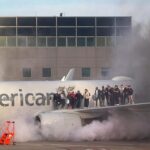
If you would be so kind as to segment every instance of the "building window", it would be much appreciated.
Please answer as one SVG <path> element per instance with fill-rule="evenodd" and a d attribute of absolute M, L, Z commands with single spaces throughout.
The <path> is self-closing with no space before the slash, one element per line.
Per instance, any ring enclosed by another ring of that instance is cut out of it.
<path fill-rule="evenodd" d="M 90 77 L 91 72 L 90 68 L 82 68 L 82 77 Z"/>
<path fill-rule="evenodd" d="M 101 69 L 101 73 L 102 77 L 106 77 L 110 74 L 109 73 L 110 68 L 108 68 L 102 67 Z"/>
<path fill-rule="evenodd" d="M 97 46 L 100 47 L 104 47 L 105 45 L 105 37 L 97 37 Z"/>
<path fill-rule="evenodd" d="M 31 77 L 31 68 L 23 68 L 23 77 Z"/>
<path fill-rule="evenodd" d="M 46 47 L 46 37 L 38 37 L 38 41 L 36 42 L 38 42 L 38 46 L 41 47 Z"/>
<path fill-rule="evenodd" d="M 36 37 L 27 37 L 28 47 L 35 47 L 36 45 Z"/>
<path fill-rule="evenodd" d="M 51 68 L 43 68 L 42 75 L 44 77 L 51 77 Z"/>
<path fill-rule="evenodd" d="M 86 45 L 85 40 L 86 39 L 82 37 L 78 37 L 77 40 L 77 45 L 78 47 L 83 46 L 85 46 Z"/>
<path fill-rule="evenodd" d="M 0 47 L 5 47 L 6 45 L 6 37 L 0 37 Z"/>
<path fill-rule="evenodd" d="M 26 37 L 18 37 L 18 46 L 21 47 L 26 47 L 27 42 L 26 41 Z"/>
<path fill-rule="evenodd" d="M 67 46 L 71 47 L 75 47 L 76 45 L 76 41 L 74 37 L 68 37 L 67 40 Z"/>
<path fill-rule="evenodd" d="M 56 45 L 56 38 L 54 37 L 48 37 L 47 39 L 47 43 L 48 47 L 55 47 Z"/>
<path fill-rule="evenodd" d="M 58 39 L 58 46 L 60 46 L 65 47 L 66 45 L 66 38 L 60 37 Z"/>
<path fill-rule="evenodd" d="M 7 37 L 7 46 L 11 47 L 15 47 L 16 45 L 16 37 Z"/>
<path fill-rule="evenodd" d="M 115 46 L 115 37 L 106 37 L 106 46 L 111 47 Z"/>
<path fill-rule="evenodd" d="M 94 37 L 87 37 L 87 46 L 95 46 L 95 41 Z"/>

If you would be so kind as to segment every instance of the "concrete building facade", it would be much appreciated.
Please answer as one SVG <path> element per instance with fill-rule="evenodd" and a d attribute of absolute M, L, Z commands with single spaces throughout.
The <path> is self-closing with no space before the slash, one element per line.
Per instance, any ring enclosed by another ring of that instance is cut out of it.
<path fill-rule="evenodd" d="M 132 23 L 131 21 L 131 17 L 65 17 L 61 16 L 59 17 L 0 17 L 0 70 L 1 70 L 0 74 L 1 80 L 55 80 L 59 79 L 68 72 L 69 68 L 75 68 L 75 79 L 106 79 L 109 75 L 109 71 L 111 68 L 111 53 L 115 46 L 119 44 L 120 39 L 124 37 L 126 33 L 130 32 Z"/>

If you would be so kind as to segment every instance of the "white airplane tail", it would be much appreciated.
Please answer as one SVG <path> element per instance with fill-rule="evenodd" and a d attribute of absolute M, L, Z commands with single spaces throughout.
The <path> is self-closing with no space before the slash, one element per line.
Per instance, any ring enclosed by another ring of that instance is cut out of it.
<path fill-rule="evenodd" d="M 68 81 L 73 80 L 74 74 L 75 69 L 73 67 L 72 70 L 71 68 L 66 76 L 62 76 L 64 77 L 60 80 L 63 81 Z"/>

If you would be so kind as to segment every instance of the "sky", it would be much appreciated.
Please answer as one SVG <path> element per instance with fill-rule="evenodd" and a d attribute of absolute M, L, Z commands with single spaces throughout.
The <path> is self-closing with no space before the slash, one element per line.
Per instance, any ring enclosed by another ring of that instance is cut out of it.
<path fill-rule="evenodd" d="M 137 22 L 143 21 L 145 22 L 150 19 L 146 19 L 150 17 L 150 0 L 0 0 L 0 16 L 59 16 L 60 13 L 63 13 L 64 16 L 132 16 L 134 21 Z"/>

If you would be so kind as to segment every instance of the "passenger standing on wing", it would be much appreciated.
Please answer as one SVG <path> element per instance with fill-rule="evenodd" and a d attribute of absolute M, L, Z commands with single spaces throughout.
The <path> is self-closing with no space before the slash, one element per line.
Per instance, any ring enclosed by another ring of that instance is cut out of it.
<path fill-rule="evenodd" d="M 120 104 L 123 105 L 125 104 L 124 93 L 124 88 L 122 84 L 119 89 L 120 91 Z"/>
<path fill-rule="evenodd" d="M 112 87 L 111 86 L 109 91 L 110 93 L 110 102 L 111 106 L 114 106 L 115 103 L 114 98 L 114 88 Z"/>
<path fill-rule="evenodd" d="M 129 99 L 128 94 L 128 88 L 129 87 L 125 86 L 123 91 L 124 97 L 124 103 L 127 104 L 129 103 L 129 100 L 128 97 Z"/>
<path fill-rule="evenodd" d="M 81 107 L 81 103 L 83 98 L 83 95 L 79 92 L 81 91 L 77 91 L 76 95 L 75 93 L 76 100 L 76 104 L 75 108 L 80 108 Z"/>
<path fill-rule="evenodd" d="M 61 99 L 61 108 L 64 108 L 66 103 L 66 95 L 64 91 L 65 90 L 63 90 L 60 95 Z"/>
<path fill-rule="evenodd" d="M 129 84 L 128 86 L 128 94 L 129 104 L 134 104 L 133 95 L 133 90 L 131 86 Z"/>
<path fill-rule="evenodd" d="M 106 87 L 102 86 L 101 95 L 100 106 L 104 106 L 105 98 L 105 88 Z"/>
<path fill-rule="evenodd" d="M 88 90 L 86 88 L 85 91 L 83 95 L 84 99 L 84 107 L 88 107 L 89 105 L 90 94 Z"/>
<path fill-rule="evenodd" d="M 57 92 L 58 93 L 54 93 L 53 99 L 54 109 L 58 109 L 61 104 L 61 98 L 59 93 Z"/>
<path fill-rule="evenodd" d="M 94 97 L 95 103 L 96 108 L 98 105 L 98 100 L 100 104 L 101 94 L 100 88 L 99 90 L 97 86 L 95 89 Z"/>
<path fill-rule="evenodd" d="M 114 90 L 114 100 L 115 104 L 119 104 L 120 92 L 120 91 L 117 85 L 115 85 Z"/>
<path fill-rule="evenodd" d="M 70 106 L 72 109 L 75 108 L 76 99 L 74 91 L 71 92 L 70 91 L 67 97 L 68 98 L 70 102 Z"/>
<path fill-rule="evenodd" d="M 109 106 L 111 105 L 110 100 L 111 93 L 110 92 L 110 88 L 111 88 L 108 84 L 107 87 L 105 89 L 105 95 L 108 107 Z"/>

